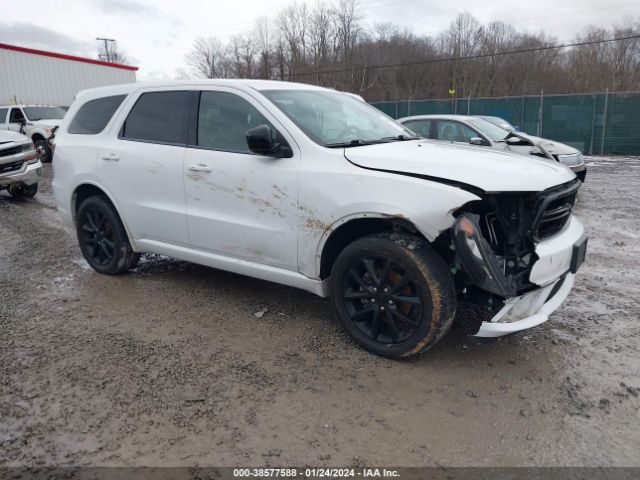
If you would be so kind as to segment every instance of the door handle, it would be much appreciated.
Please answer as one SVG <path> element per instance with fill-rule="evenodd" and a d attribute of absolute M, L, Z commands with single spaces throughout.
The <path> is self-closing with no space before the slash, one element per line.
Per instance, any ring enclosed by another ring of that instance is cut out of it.
<path fill-rule="evenodd" d="M 212 168 L 207 166 L 207 165 L 202 164 L 199 164 L 195 165 L 191 165 L 187 168 L 192 171 L 205 172 L 212 172 Z"/>
<path fill-rule="evenodd" d="M 114 153 L 110 153 L 103 156 L 102 157 L 103 160 L 112 161 L 119 161 L 120 158 L 119 155 L 118 155 Z"/>

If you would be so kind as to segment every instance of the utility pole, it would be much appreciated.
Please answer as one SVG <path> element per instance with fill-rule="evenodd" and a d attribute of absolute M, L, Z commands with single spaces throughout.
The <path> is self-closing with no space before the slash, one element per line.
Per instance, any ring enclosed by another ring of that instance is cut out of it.
<path fill-rule="evenodd" d="M 96 37 L 97 42 L 98 41 L 103 41 L 104 43 L 104 47 L 106 60 L 107 62 L 111 62 L 108 45 L 109 42 L 115 43 L 115 39 L 106 38 L 100 37 Z"/>

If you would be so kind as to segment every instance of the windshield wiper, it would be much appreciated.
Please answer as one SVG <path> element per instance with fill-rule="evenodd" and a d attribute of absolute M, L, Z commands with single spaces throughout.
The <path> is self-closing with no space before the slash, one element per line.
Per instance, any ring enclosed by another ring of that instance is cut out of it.
<path fill-rule="evenodd" d="M 378 140 L 385 141 L 400 141 L 417 140 L 421 138 L 422 137 L 416 136 L 409 136 L 402 134 L 396 136 L 384 137 Z"/>
<path fill-rule="evenodd" d="M 370 140 L 354 139 L 347 142 L 343 142 L 327 144 L 325 146 L 329 148 L 347 148 L 361 146 L 369 145 L 386 142 L 386 140 Z"/>
<path fill-rule="evenodd" d="M 354 139 L 348 142 L 344 142 L 329 144 L 324 145 L 330 148 L 346 148 L 360 146 L 377 144 L 384 143 L 388 143 L 393 141 L 397 141 L 416 140 L 421 138 L 417 136 L 412 137 L 401 134 L 402 135 L 395 136 L 385 137 L 374 140 L 370 140 Z"/>

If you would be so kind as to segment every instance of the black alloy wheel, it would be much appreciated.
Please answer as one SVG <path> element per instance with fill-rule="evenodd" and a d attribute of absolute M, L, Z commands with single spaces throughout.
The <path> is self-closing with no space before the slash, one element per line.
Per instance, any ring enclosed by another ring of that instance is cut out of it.
<path fill-rule="evenodd" d="M 90 263 L 102 266 L 107 265 L 114 259 L 115 251 L 116 239 L 111 225 L 105 215 L 96 208 L 87 209 L 83 218 L 83 222 L 80 226 L 81 235 L 80 240 L 82 250 L 87 253 L 91 260 Z"/>
<path fill-rule="evenodd" d="M 82 202 L 78 210 L 76 221 L 76 228 L 79 244 L 83 255 L 92 268 L 101 273 L 110 275 L 122 273 L 134 267 L 139 262 L 140 254 L 133 251 L 121 220 L 112 204 L 106 196 L 101 195 L 88 198 Z"/>
<path fill-rule="evenodd" d="M 342 294 L 346 311 L 350 319 L 364 335 L 377 342 L 395 344 L 405 341 L 415 333 L 420 323 L 423 308 L 421 297 L 418 292 L 417 279 L 409 272 L 390 258 L 382 255 L 368 255 L 359 258 L 352 263 L 343 281 Z"/>
<path fill-rule="evenodd" d="M 436 251 L 423 239 L 409 234 L 388 232 L 383 232 L 355 240 L 341 251 L 333 266 L 331 274 L 331 297 L 334 310 L 346 330 L 358 344 L 367 350 L 379 355 L 394 358 L 408 357 L 426 351 L 438 342 L 448 330 L 454 318 L 456 305 L 455 287 L 448 267 Z"/>

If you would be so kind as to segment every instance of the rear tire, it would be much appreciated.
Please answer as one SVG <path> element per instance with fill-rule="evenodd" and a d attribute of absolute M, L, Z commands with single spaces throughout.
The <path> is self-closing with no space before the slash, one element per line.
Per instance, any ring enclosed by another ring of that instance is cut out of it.
<path fill-rule="evenodd" d="M 115 209 L 106 196 L 101 195 L 88 198 L 80 205 L 77 216 L 76 227 L 79 244 L 83 255 L 91 267 L 98 272 L 109 275 L 120 274 L 136 266 L 141 255 L 133 251 L 122 223 Z"/>
<path fill-rule="evenodd" d="M 331 280 L 332 303 L 336 314 L 347 331 L 357 343 L 370 352 L 390 358 L 405 358 L 428 350 L 444 336 L 453 322 L 456 306 L 456 298 L 453 280 L 445 263 L 426 241 L 411 235 L 395 233 L 382 233 L 361 238 L 348 245 L 339 255 L 332 269 Z"/>

